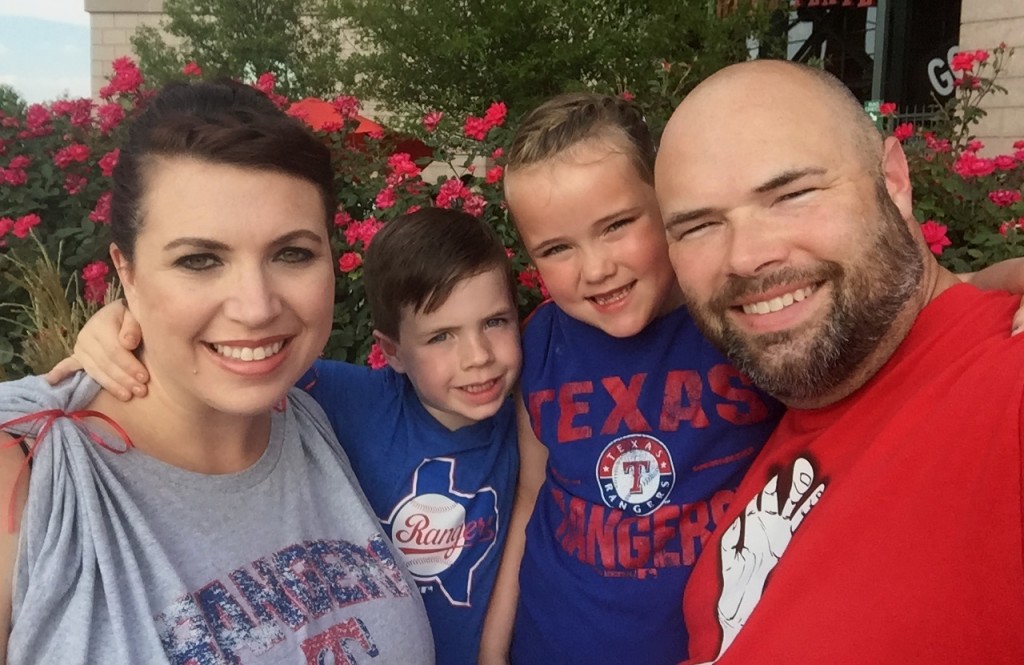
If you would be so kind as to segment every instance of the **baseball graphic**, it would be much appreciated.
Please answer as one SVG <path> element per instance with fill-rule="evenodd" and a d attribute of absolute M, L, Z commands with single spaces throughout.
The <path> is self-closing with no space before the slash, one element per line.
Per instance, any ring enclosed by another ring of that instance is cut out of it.
<path fill-rule="evenodd" d="M 393 522 L 393 541 L 403 555 L 410 571 L 414 577 L 423 578 L 435 576 L 453 565 L 465 548 L 465 530 L 466 512 L 464 507 L 450 498 L 440 494 L 430 493 L 412 497 L 397 510 Z"/>

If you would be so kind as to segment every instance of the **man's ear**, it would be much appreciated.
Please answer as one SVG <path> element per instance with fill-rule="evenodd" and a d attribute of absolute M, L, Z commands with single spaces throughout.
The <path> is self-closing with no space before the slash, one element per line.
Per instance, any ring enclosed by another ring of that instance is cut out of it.
<path fill-rule="evenodd" d="M 899 140 L 891 136 L 886 138 L 883 146 L 882 173 L 888 194 L 899 210 L 905 220 L 914 221 L 913 213 L 912 190 L 909 169 L 905 153 Z"/>
<path fill-rule="evenodd" d="M 135 300 L 135 292 L 134 272 L 131 264 L 117 245 L 111 242 L 109 249 L 109 254 L 118 276 L 126 300 L 128 304 L 129 310 L 134 308 L 132 306 Z"/>
<path fill-rule="evenodd" d="M 387 335 L 376 329 L 371 332 L 374 338 L 388 362 L 388 365 L 397 372 L 404 374 L 406 370 L 400 356 L 400 344 Z"/>

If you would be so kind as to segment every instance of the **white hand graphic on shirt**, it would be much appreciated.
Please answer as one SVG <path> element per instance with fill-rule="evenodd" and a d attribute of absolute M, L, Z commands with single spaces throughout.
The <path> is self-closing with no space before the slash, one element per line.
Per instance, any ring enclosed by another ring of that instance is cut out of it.
<path fill-rule="evenodd" d="M 718 603 L 718 618 L 723 631 L 722 645 L 717 660 L 732 643 L 753 612 L 763 593 L 767 578 L 783 554 L 803 520 L 820 498 L 825 488 L 824 482 L 815 485 L 814 469 L 806 458 L 798 458 L 794 463 L 789 494 L 781 508 L 778 493 L 778 475 L 772 477 L 761 492 L 748 503 L 744 511 L 722 535 L 720 552 L 722 561 L 723 591 Z"/>

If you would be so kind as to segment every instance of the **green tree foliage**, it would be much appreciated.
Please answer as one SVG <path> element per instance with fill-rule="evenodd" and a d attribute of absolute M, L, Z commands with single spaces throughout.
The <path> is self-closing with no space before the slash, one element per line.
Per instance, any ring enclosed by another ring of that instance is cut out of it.
<path fill-rule="evenodd" d="M 423 111 L 431 108 L 459 114 L 471 113 L 494 100 L 505 100 L 515 116 L 554 94 L 573 89 L 588 88 L 611 92 L 633 91 L 640 100 L 659 90 L 677 100 L 702 77 L 728 63 L 748 59 L 747 38 L 763 39 L 767 33 L 769 11 L 748 0 L 738 2 L 740 9 L 724 17 L 716 16 L 714 1 L 702 0 L 466 0 L 339 0 L 359 48 L 347 59 L 342 73 L 346 87 L 395 111 Z"/>
<path fill-rule="evenodd" d="M 343 21 L 338 12 L 335 0 L 165 0 L 163 6 L 166 19 L 161 22 L 161 31 L 149 26 L 140 28 L 132 38 L 131 42 L 147 80 L 159 84 L 181 77 L 182 67 L 189 62 L 199 63 L 205 78 L 228 76 L 251 82 L 260 74 L 267 72 L 275 73 L 279 92 L 288 96 L 328 95 L 336 91 L 337 75 L 343 56 Z"/>

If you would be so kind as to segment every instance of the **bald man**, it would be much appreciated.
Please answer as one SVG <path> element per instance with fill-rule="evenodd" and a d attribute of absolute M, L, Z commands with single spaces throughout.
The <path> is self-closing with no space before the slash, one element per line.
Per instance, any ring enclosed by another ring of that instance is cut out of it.
<path fill-rule="evenodd" d="M 921 238 L 913 214 L 908 164 L 898 141 L 882 139 L 848 90 L 828 74 L 791 63 L 759 61 L 726 68 L 702 83 L 681 104 L 666 127 L 656 165 L 656 188 L 669 238 L 671 259 L 689 308 L 706 335 L 758 384 L 791 408 L 746 475 L 725 518 L 695 567 L 683 602 L 693 662 L 748 663 L 1024 663 L 1024 515 L 1022 493 L 1022 399 L 1024 395 L 1024 340 L 1009 337 L 1007 325 L 1018 303 L 1014 296 L 976 290 L 939 266 Z"/>

